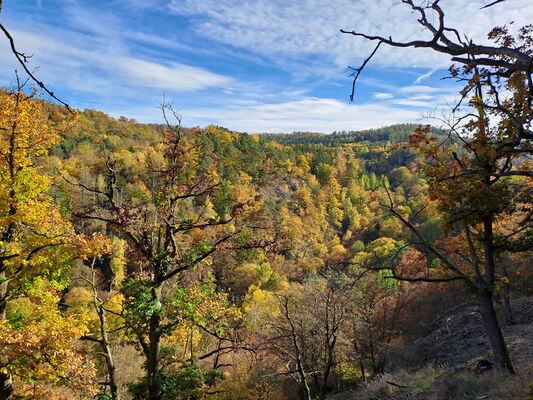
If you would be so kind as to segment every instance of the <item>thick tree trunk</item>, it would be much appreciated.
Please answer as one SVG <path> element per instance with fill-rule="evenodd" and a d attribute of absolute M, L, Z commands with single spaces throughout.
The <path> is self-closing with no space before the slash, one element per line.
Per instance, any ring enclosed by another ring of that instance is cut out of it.
<path fill-rule="evenodd" d="M 478 281 L 478 291 L 477 295 L 478 299 L 479 309 L 482 315 L 485 329 L 490 341 L 496 364 L 499 369 L 506 369 L 509 373 L 514 374 L 514 370 L 497 317 L 493 302 L 493 295 L 492 288 L 494 287 L 496 266 L 494 255 L 494 247 L 493 218 L 489 216 L 483 219 L 483 228 L 484 260 L 485 276 L 481 281 Z"/>
<path fill-rule="evenodd" d="M 483 319 L 485 329 L 489 339 L 496 364 L 498 368 L 507 370 L 509 373 L 514 374 L 514 370 L 507 348 L 497 317 L 493 302 L 493 294 L 488 290 L 482 290 L 478 295 L 478 301 L 479 309 Z"/>

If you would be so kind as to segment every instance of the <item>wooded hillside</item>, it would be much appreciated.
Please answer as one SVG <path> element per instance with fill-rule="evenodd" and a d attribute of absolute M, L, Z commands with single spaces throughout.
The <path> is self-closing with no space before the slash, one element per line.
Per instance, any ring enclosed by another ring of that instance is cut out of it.
<path fill-rule="evenodd" d="M 125 118 L 115 120 L 98 111 L 86 110 L 74 116 L 61 108 L 20 93 L 3 92 L 1 105 L 2 143 L 2 320 L 0 331 L 5 373 L 11 377 L 14 394 L 22 398 L 55 398 L 254 399 L 325 398 L 328 394 L 351 388 L 381 374 L 391 366 L 390 356 L 433 329 L 435 316 L 476 300 L 450 273 L 446 263 L 467 261 L 468 244 L 482 246 L 475 222 L 466 238 L 443 211 L 424 170 L 424 162 L 414 143 L 447 142 L 451 152 L 464 153 L 458 141 L 449 139 L 444 130 L 405 125 L 331 135 L 304 133 L 281 135 L 250 135 L 212 126 L 203 129 L 141 124 Z M 509 298 L 532 295 L 529 239 L 525 237 L 512 246 L 498 244 L 495 295 L 504 306 L 506 317 L 513 319 Z M 516 209 L 501 211 L 502 222 L 495 225 L 495 235 L 506 235 L 529 209 L 520 194 L 510 198 Z M 512 177 L 514 188 L 531 187 L 529 177 Z M 423 283 L 430 278 L 440 284 Z"/>

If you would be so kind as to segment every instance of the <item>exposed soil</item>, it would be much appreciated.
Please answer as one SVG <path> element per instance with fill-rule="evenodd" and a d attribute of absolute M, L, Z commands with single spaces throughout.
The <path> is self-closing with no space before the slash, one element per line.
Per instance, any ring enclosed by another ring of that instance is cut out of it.
<path fill-rule="evenodd" d="M 468 307 L 455 314 L 443 318 L 440 327 L 421 339 L 416 340 L 413 344 L 397 352 L 391 356 L 389 367 L 394 368 L 402 367 L 411 368 L 415 365 L 421 366 L 428 363 L 455 368 L 469 365 L 481 358 L 491 360 L 490 345 L 487 336 L 484 331 L 481 317 L 476 307 Z M 516 324 L 502 327 L 510 353 L 515 363 L 519 363 L 523 359 L 533 359 L 533 296 L 514 301 L 511 306 Z"/>
<path fill-rule="evenodd" d="M 509 351 L 517 372 L 517 376 L 500 375 L 494 368 L 489 342 L 482 325 L 481 317 L 476 307 L 467 307 L 442 319 L 439 327 L 426 336 L 401 349 L 396 350 L 390 357 L 387 369 L 393 374 L 395 370 L 401 369 L 411 371 L 413 375 L 423 368 L 432 365 L 439 369 L 439 373 L 432 381 L 429 388 L 414 393 L 407 390 L 389 395 L 373 395 L 369 397 L 367 393 L 363 394 L 364 390 L 332 396 L 335 400 L 363 399 L 382 400 L 429 400 L 476 399 L 491 400 L 522 399 L 528 385 L 533 382 L 533 296 L 513 301 L 511 306 L 514 316 L 514 324 L 502 327 Z M 461 394 L 458 382 L 464 387 L 468 387 L 469 383 L 468 379 L 472 379 L 472 385 L 480 385 L 476 394 Z"/>

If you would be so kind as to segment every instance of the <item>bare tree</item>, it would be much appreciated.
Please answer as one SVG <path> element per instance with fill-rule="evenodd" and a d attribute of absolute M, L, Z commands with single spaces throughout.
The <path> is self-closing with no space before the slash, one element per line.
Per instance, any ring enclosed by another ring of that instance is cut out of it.
<path fill-rule="evenodd" d="M 98 317 L 99 335 L 96 336 L 88 334 L 84 335 L 81 340 L 93 342 L 98 344 L 101 350 L 98 354 L 104 358 L 107 370 L 107 381 L 103 384 L 109 387 L 111 400 L 120 400 L 118 389 L 118 385 L 116 377 L 116 368 L 110 342 L 109 336 L 111 332 L 108 326 L 106 304 L 110 299 L 113 291 L 113 279 L 110 285 L 109 290 L 106 296 L 101 296 L 99 290 L 96 278 L 96 273 L 95 266 L 96 258 L 91 261 L 91 275 L 90 279 L 82 276 L 81 278 L 87 283 L 92 291 L 93 303 L 94 308 Z M 122 326 L 117 329 L 124 329 L 126 326 Z"/>
<path fill-rule="evenodd" d="M 270 338 L 271 346 L 273 351 L 278 354 L 280 358 L 286 362 L 288 371 L 282 373 L 288 375 L 296 381 L 298 385 L 301 400 L 312 400 L 311 393 L 307 379 L 309 371 L 306 371 L 304 366 L 302 342 L 298 330 L 297 324 L 291 311 L 291 301 L 290 297 L 283 295 L 278 295 L 277 298 L 280 306 L 282 318 L 281 324 L 273 323 L 271 325 L 278 334 L 274 337 Z"/>

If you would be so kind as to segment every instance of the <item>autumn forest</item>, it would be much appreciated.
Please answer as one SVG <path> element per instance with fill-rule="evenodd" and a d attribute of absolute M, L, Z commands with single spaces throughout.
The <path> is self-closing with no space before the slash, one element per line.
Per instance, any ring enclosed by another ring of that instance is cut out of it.
<path fill-rule="evenodd" d="M 458 104 L 431 124 L 405 123 L 371 129 L 334 132 L 246 133 L 215 125 L 187 127 L 179 110 L 163 99 L 160 109 L 163 123 L 140 123 L 128 117 L 113 118 L 95 109 L 76 110 L 56 98 L 31 70 L 28 78 L 17 72 L 15 86 L 0 90 L 0 399 L 189 399 L 237 400 L 340 399 L 524 399 L 533 397 L 533 242 L 533 129 L 533 25 L 513 31 L 502 25 L 489 31 L 490 46 L 466 42 L 456 30 L 425 18 L 430 9 L 445 18 L 436 0 L 425 9 L 403 0 L 420 15 L 419 23 L 433 35 L 432 40 L 403 43 L 355 32 L 343 32 L 378 45 L 359 68 L 352 68 L 355 94 L 366 65 L 380 46 L 425 47 L 454 57 L 448 75 L 463 86 Z"/>

